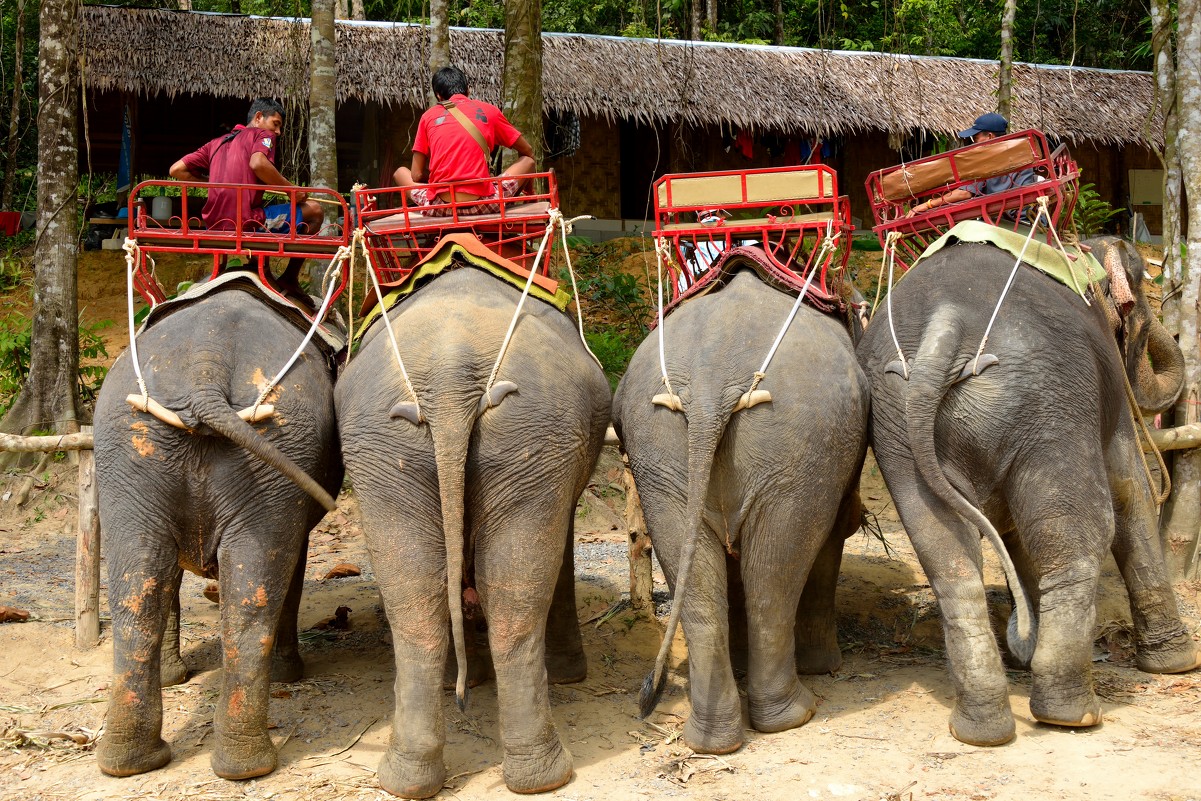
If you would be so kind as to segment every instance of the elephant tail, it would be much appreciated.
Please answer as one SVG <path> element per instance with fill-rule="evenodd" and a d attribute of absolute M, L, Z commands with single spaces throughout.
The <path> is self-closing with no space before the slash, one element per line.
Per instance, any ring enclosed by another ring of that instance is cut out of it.
<path fill-rule="evenodd" d="M 702 528 L 702 520 L 715 453 L 732 413 L 732 408 L 723 412 L 692 408 L 688 410 L 688 483 L 685 516 L 684 536 L 674 588 L 674 601 L 658 655 L 653 670 L 644 680 L 639 697 L 640 718 L 646 718 L 656 706 L 665 686 L 667 661 L 685 602 L 693 559 Z"/>
<path fill-rule="evenodd" d="M 192 410 L 197 420 L 277 470 L 316 500 L 328 511 L 336 511 L 336 501 L 323 487 L 269 440 L 261 435 L 235 412 L 223 395 L 215 388 L 199 389 L 193 396 Z"/>
<path fill-rule="evenodd" d="M 470 438 L 476 415 L 476 409 L 474 403 L 450 419 L 439 420 L 436 416 L 429 421 L 432 437 L 442 513 L 447 574 L 447 598 L 457 667 L 456 702 L 460 710 L 464 710 L 467 702 L 467 663 L 464 618 L 462 602 L 462 583 L 464 567 L 466 463 Z"/>
<path fill-rule="evenodd" d="M 952 385 L 959 380 L 963 366 L 962 347 L 964 339 L 957 325 L 946 319 L 934 318 L 926 328 L 910 375 L 906 397 L 906 425 L 909 444 L 918 472 L 934 494 L 979 530 L 996 551 L 1014 599 L 1015 627 L 1011 627 L 1008 647 L 1022 663 L 1029 663 L 1035 644 L 1034 614 L 1031 603 L 1001 537 L 987 516 L 952 485 L 939 462 L 935 439 L 935 425 L 939 409 Z"/>

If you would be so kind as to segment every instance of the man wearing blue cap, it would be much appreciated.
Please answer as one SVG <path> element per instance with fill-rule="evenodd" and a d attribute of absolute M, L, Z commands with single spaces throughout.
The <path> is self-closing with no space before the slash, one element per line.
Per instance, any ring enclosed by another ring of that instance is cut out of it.
<path fill-rule="evenodd" d="M 1025 186 L 1036 182 L 1037 177 L 1032 168 L 1026 168 L 1019 171 L 1000 175 L 955 189 L 943 195 L 932 198 L 911 208 L 906 216 L 911 216 L 922 213 L 946 204 L 964 201 L 983 195 L 1000 192 L 1016 187 Z M 980 143 L 994 139 L 1007 133 L 1008 125 L 1006 118 L 997 113 L 987 113 L 977 117 L 972 126 L 957 135 L 963 139 L 969 139 L 974 143 Z"/>

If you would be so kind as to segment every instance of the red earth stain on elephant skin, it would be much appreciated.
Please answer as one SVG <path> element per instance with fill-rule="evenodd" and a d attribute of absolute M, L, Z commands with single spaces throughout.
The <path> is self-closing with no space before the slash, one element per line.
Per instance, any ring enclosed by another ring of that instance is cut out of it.
<path fill-rule="evenodd" d="M 131 424 L 130 428 L 138 433 L 131 436 L 131 443 L 136 452 L 144 458 L 148 458 L 156 452 L 153 444 L 149 438 L 149 428 L 146 423 L 138 421 Z"/>
<path fill-rule="evenodd" d="M 157 585 L 157 580 L 152 577 L 144 580 L 142 591 L 139 593 L 131 596 L 125 600 L 124 605 L 127 609 L 135 615 L 140 614 L 146 597 L 154 591 Z"/>
<path fill-rule="evenodd" d="M 245 705 L 245 692 L 243 688 L 237 687 L 231 692 L 227 707 L 227 712 L 230 717 L 239 717 L 243 714 L 243 710 Z"/>
<path fill-rule="evenodd" d="M 268 602 L 267 594 L 264 587 L 259 586 L 253 595 L 242 599 L 241 606 L 248 606 L 253 605 L 258 608 L 262 608 L 266 606 Z"/>
<path fill-rule="evenodd" d="M 269 657 L 273 648 L 274 640 L 274 636 L 266 636 L 260 639 L 261 651 L 261 655 L 265 658 Z"/>
<path fill-rule="evenodd" d="M 256 368 L 250 382 L 260 393 L 267 387 L 269 380 L 263 372 L 261 368 Z M 274 404 L 279 398 L 282 393 L 282 386 L 276 384 L 262 401 L 262 403 Z"/>

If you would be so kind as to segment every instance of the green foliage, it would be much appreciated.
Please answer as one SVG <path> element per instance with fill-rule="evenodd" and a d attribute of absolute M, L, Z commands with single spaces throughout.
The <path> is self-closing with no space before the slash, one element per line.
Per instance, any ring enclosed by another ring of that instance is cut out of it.
<path fill-rule="evenodd" d="M 644 320 L 648 319 L 652 310 L 644 295 L 640 284 L 634 277 L 626 273 L 616 272 L 599 272 L 589 276 L 578 278 L 580 292 L 589 298 L 592 304 L 597 305 L 615 315 L 617 328 L 623 332 L 644 335 L 646 331 Z"/>
<path fill-rule="evenodd" d="M 612 389 L 615 390 L 639 343 L 619 332 L 611 330 L 585 331 L 585 338 L 589 347 L 600 362 Z"/>
<path fill-rule="evenodd" d="M 1106 225 L 1116 216 L 1125 211 L 1121 208 L 1115 208 L 1101 198 L 1094 188 L 1094 183 L 1081 184 L 1076 204 L 1072 217 L 1072 222 L 1080 237 L 1084 238 L 1097 235 L 1103 232 Z"/>
<path fill-rule="evenodd" d="M 0 320 L 0 417 L 7 413 L 28 374 L 31 353 L 32 319 L 19 314 L 10 314 Z M 100 331 L 112 324 L 109 320 L 93 324 L 81 324 L 79 328 L 79 344 L 81 365 L 78 377 L 80 397 L 86 404 L 94 400 L 108 369 L 101 361 L 107 360 L 108 356 Z"/>
<path fill-rule="evenodd" d="M 7 293 L 15 289 L 26 281 L 24 261 L 16 255 L 14 250 L 10 248 L 9 252 L 0 258 L 0 292 Z"/>

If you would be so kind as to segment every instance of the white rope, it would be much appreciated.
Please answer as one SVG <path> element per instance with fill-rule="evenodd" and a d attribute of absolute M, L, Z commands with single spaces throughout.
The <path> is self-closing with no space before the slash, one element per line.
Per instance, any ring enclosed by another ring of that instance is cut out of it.
<path fill-rule="evenodd" d="M 1047 211 L 1047 196 L 1038 196 L 1038 202 L 1039 210 L 1020 251 L 988 323 L 975 357 L 973 361 L 972 374 L 976 376 L 980 357 L 983 353 L 993 325 L 1010 288 L 1015 278 L 1027 248 L 1032 239 L 1038 222 L 1045 217 L 1049 226 L 1051 222 L 1049 216 L 1045 216 Z"/>
<path fill-rule="evenodd" d="M 895 329 L 891 300 L 893 284 L 895 253 L 895 242 L 901 238 L 901 234 L 895 230 L 887 234 L 885 248 L 888 265 L 888 285 L 886 297 L 886 308 L 888 315 L 890 333 L 902 368 L 902 376 L 906 381 L 909 377 L 909 371 L 905 356 L 899 342 Z"/>
<path fill-rule="evenodd" d="M 1048 213 L 1047 223 L 1056 241 L 1057 246 L 1060 252 L 1064 257 L 1068 267 L 1069 275 L 1072 280 L 1074 289 L 1080 296 L 1087 306 L 1091 306 L 1087 293 L 1077 278 L 1074 261 L 1068 253 L 1056 229 L 1052 224 Z M 1088 267 L 1084 266 L 1086 284 L 1087 286 Z M 1084 251 L 1078 247 L 1078 255 L 1083 256 Z M 1044 198 L 1040 196 L 1039 200 L 1043 202 Z M 1041 207 L 1040 214 L 1044 211 Z"/>
<path fill-rule="evenodd" d="M 603 371 L 603 365 L 590 348 L 585 337 L 581 306 L 576 277 L 571 260 L 567 239 L 573 228 L 574 223 L 582 219 L 595 219 L 594 215 L 581 215 L 566 221 L 561 220 L 560 228 L 564 254 L 567 268 L 571 279 L 573 296 L 576 306 L 579 335 L 584 348 Z"/>
<path fill-rule="evenodd" d="M 148 389 L 141 371 L 139 359 L 137 351 L 133 292 L 134 288 L 134 276 L 136 255 L 140 255 L 140 249 L 135 239 L 127 236 L 123 245 L 127 267 L 127 304 L 130 351 L 134 372 L 142 397 L 144 407 L 149 398 Z"/>
<path fill-rule="evenodd" d="M 294 353 L 285 365 L 263 388 L 251 408 L 253 413 L 258 411 L 259 407 L 283 377 L 297 361 L 319 328 L 327 313 L 341 276 L 343 263 L 349 258 L 353 259 L 354 245 L 353 239 L 350 245 L 340 246 L 333 256 L 325 271 L 328 284 L 321 305 L 312 320 L 312 324 Z"/>
<path fill-rule="evenodd" d="M 421 420 L 419 400 L 404 365 L 399 350 L 396 338 L 375 271 L 369 267 L 366 271 L 371 280 L 376 295 L 377 301 L 394 356 L 406 388 L 415 405 L 417 418 Z M 356 228 L 353 241 L 362 242 L 364 229 Z"/>
<path fill-rule="evenodd" d="M 661 379 L 669 395 L 674 395 L 668 375 L 665 358 L 664 333 L 663 272 L 663 258 L 671 258 L 666 241 L 661 239 L 656 242 L 657 279 L 658 283 L 657 329 L 659 358 L 661 369 Z"/>
<path fill-rule="evenodd" d="M 484 390 L 485 397 L 491 390 L 500 366 L 506 353 L 525 301 L 528 295 L 548 242 L 553 233 L 556 223 L 562 223 L 563 218 L 559 208 L 550 208 L 549 213 L 549 219 L 528 276 L 504 339 Z"/>
<path fill-rule="evenodd" d="M 814 278 L 820 270 L 824 269 L 830 257 L 837 247 L 836 242 L 840 239 L 840 235 L 832 234 L 832 223 L 827 223 L 827 231 L 814 262 L 814 266 L 807 277 L 782 327 L 778 333 L 756 376 L 764 375 L 781 342 L 796 316 Z M 760 378 L 756 377 L 752 389 L 756 388 Z"/>

